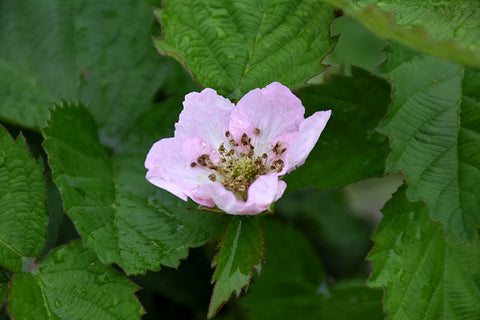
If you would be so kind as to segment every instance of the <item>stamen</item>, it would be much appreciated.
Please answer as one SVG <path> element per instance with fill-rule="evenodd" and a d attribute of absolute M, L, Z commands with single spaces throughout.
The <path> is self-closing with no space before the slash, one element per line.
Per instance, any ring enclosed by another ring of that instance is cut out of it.
<path fill-rule="evenodd" d="M 232 146 L 237 147 L 238 146 L 238 142 L 237 144 L 232 137 L 231 139 L 230 137 L 229 142 Z"/>
<path fill-rule="evenodd" d="M 245 146 L 249 144 L 249 140 L 250 140 L 246 134 L 247 133 L 244 133 L 241 138 L 241 142 L 243 146 Z"/>
<path fill-rule="evenodd" d="M 270 151 L 256 156 L 254 152 L 255 148 L 252 144 L 252 139 L 245 133 L 243 133 L 238 144 L 234 139 L 230 132 L 226 130 L 225 135 L 228 139 L 228 145 L 222 142 L 218 148 L 219 162 L 215 163 L 211 160 L 209 154 L 203 154 L 198 157 L 196 162 L 191 163 L 192 167 L 200 165 L 210 170 L 212 170 L 208 176 L 209 179 L 214 182 L 219 182 L 226 188 L 238 194 L 245 199 L 249 186 L 261 175 L 268 174 L 272 172 L 281 172 L 285 166 L 283 161 L 277 157 L 285 152 L 286 148 L 281 149 L 281 142 L 277 141 Z M 254 134 L 260 134 L 260 129 L 254 128 Z M 237 149 L 240 143 L 242 146 L 242 151 Z"/>
<path fill-rule="evenodd" d="M 198 164 L 199 164 L 204 167 L 206 166 L 206 162 L 204 157 L 203 156 L 205 155 L 202 155 L 198 157 L 197 160 Z"/>
<path fill-rule="evenodd" d="M 196 162 L 192 162 L 190 165 L 192 168 L 196 166 L 198 164 Z"/>
<path fill-rule="evenodd" d="M 219 148 L 219 150 L 220 154 L 224 154 L 226 150 L 224 144 L 225 143 L 222 143 Z"/>

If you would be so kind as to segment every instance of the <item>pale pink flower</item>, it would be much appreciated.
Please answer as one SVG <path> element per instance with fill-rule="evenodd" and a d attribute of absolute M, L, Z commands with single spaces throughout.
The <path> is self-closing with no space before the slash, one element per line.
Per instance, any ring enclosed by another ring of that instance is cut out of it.
<path fill-rule="evenodd" d="M 185 201 L 189 198 L 205 207 L 216 207 L 229 214 L 238 215 L 246 215 L 257 214 L 269 209 L 271 204 L 280 198 L 286 189 L 286 183 L 280 178 L 304 163 L 308 155 L 316 143 L 330 116 L 331 111 L 318 111 L 305 120 L 304 115 L 305 110 L 300 101 L 289 89 L 278 82 L 274 82 L 262 89 L 255 89 L 249 92 L 235 105 L 227 99 L 217 95 L 215 90 L 207 88 L 200 92 L 187 93 L 183 104 L 184 108 L 175 127 L 174 137 L 162 139 L 154 144 L 147 155 L 145 166 L 148 170 L 146 177 L 149 182 L 172 193 Z"/>

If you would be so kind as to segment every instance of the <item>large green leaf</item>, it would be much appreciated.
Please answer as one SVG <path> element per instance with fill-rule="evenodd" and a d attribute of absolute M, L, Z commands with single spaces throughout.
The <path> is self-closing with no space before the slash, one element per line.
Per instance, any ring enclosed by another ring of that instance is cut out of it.
<path fill-rule="evenodd" d="M 218 217 L 210 213 L 187 210 L 187 204 L 180 200 L 148 183 L 145 179 L 144 158 L 149 149 L 142 144 L 143 153 L 127 152 L 112 159 L 108 158 L 98 140 L 96 127 L 92 118 L 84 108 L 69 105 L 62 107 L 58 107 L 52 112 L 48 127 L 44 129 L 45 140 L 44 145 L 47 152 L 54 179 L 62 193 L 65 210 L 73 221 L 86 246 L 93 248 L 104 263 L 117 263 L 128 273 L 141 273 L 147 270 L 158 270 L 161 264 L 177 268 L 180 259 L 187 257 L 189 247 L 202 245 L 210 236 L 210 227 Z M 131 132 L 132 136 L 139 137 L 141 133 Z M 161 117 L 156 125 L 162 127 Z"/>
<path fill-rule="evenodd" d="M 383 208 L 384 217 L 373 237 L 377 244 L 368 257 L 375 263 L 369 282 L 371 286 L 386 288 L 385 307 L 389 319 L 423 320 L 434 319 L 478 319 L 480 314 L 480 254 L 477 240 L 474 248 L 460 245 L 454 234 L 445 236 L 440 223 L 432 223 L 430 219 L 424 203 L 420 201 L 408 203 L 403 186 Z"/>
<path fill-rule="evenodd" d="M 241 300 L 249 309 L 249 319 L 339 319 L 382 319 L 381 292 L 363 287 L 358 281 L 351 283 L 339 283 L 327 286 L 326 277 L 319 259 L 309 241 L 300 233 L 293 228 L 273 220 L 268 220 L 263 222 L 266 238 L 266 259 L 261 276 L 256 278 L 252 284 L 249 293 Z"/>
<path fill-rule="evenodd" d="M 389 115 L 381 125 L 380 130 L 391 136 L 392 152 L 387 163 L 387 171 L 404 170 L 409 187 L 407 194 L 410 200 L 425 199 L 432 219 L 442 221 L 446 232 L 452 232 L 462 241 L 470 241 L 477 236 L 476 229 L 480 223 L 480 146 L 480 72 L 468 69 L 464 70 L 461 66 L 428 55 L 418 55 L 404 47 L 392 46 L 390 58 L 384 69 L 395 84 L 393 95 L 393 103 Z"/>
<path fill-rule="evenodd" d="M 150 106 L 152 98 L 161 82 L 167 77 L 168 67 L 156 54 L 150 38 L 151 28 L 154 19 L 151 13 L 153 1 L 120 0 L 97 1 L 93 0 L 77 1 L 49 0 L 45 1 L 27 0 L 0 1 L 0 38 L 2 42 L 0 49 L 0 118 L 9 122 L 36 129 L 43 127 L 48 117 L 48 107 L 62 99 L 77 101 L 84 103 L 104 129 L 105 135 L 113 135 L 118 128 Z"/>
<path fill-rule="evenodd" d="M 295 190 L 309 186 L 316 186 L 321 189 L 326 189 L 337 186 L 341 187 L 360 180 L 383 174 L 385 160 L 388 154 L 388 140 L 374 130 L 387 112 L 390 101 L 390 86 L 386 81 L 358 68 L 352 68 L 352 77 L 333 75 L 324 84 L 312 86 L 301 90 L 298 95 L 305 106 L 308 115 L 318 110 L 332 109 L 332 115 L 316 146 L 311 153 L 304 164 L 286 177 L 289 192 Z"/>
<path fill-rule="evenodd" d="M 219 250 L 213 261 L 212 265 L 217 267 L 212 279 L 215 284 L 209 308 L 208 317 L 211 318 L 217 313 L 223 304 L 229 300 L 234 292 L 238 297 L 243 289 L 247 290 L 254 270 L 260 273 L 264 256 L 264 248 L 265 242 L 263 230 L 258 217 L 242 216 L 234 216 L 227 225 L 222 239 L 218 246 Z"/>
<path fill-rule="evenodd" d="M 26 146 L 25 141 L 21 134 L 14 142 L 5 129 L 0 126 L 0 264 L 14 272 L 23 270 L 32 258 L 37 257 L 41 252 L 45 239 L 47 221 L 45 196 L 46 198 L 45 182 L 42 163 L 41 161 L 36 162 L 31 156 Z"/>
<path fill-rule="evenodd" d="M 480 67 L 480 7 L 477 0 L 466 0 L 462 1 L 452 0 L 415 0 L 411 1 L 393 0 L 365 0 L 357 1 L 356 5 L 348 0 L 325 0 L 329 3 L 342 9 L 361 22 L 380 37 L 395 40 L 415 49 L 459 63 Z"/>
<path fill-rule="evenodd" d="M 333 17 L 333 8 L 321 1 L 309 0 L 264 0 L 260 1 L 254 0 L 229 1 L 219 0 L 165 0 L 162 8 L 155 11 L 163 27 L 163 37 L 155 40 L 155 44 L 161 53 L 173 56 L 187 67 L 195 78 L 202 86 L 217 89 L 220 94 L 237 99 L 250 90 L 258 87 L 262 87 L 274 81 L 279 81 L 291 88 L 304 86 L 307 80 L 322 71 L 324 67 L 319 62 L 333 48 L 334 40 L 329 38 L 329 25 Z"/>
<path fill-rule="evenodd" d="M 123 319 L 139 319 L 144 312 L 142 307 L 134 295 L 138 287 L 124 276 L 119 274 L 99 261 L 93 251 L 84 248 L 80 242 L 73 242 L 66 246 L 58 248 L 48 254 L 31 272 L 19 273 L 13 277 L 10 290 L 7 297 L 8 301 L 8 311 L 16 320 L 43 319 L 53 320 L 58 319 L 72 320 L 97 319 L 110 319 L 114 320 Z"/>

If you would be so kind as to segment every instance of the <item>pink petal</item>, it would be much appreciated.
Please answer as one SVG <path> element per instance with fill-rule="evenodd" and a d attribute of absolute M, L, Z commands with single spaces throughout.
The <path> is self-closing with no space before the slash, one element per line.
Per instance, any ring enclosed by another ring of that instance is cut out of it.
<path fill-rule="evenodd" d="M 180 136 L 178 137 L 162 139 L 154 144 L 147 155 L 145 166 L 148 170 L 146 175 L 146 179 L 153 184 L 170 192 L 182 199 L 186 201 L 187 197 L 191 197 L 195 202 L 208 206 L 215 206 L 211 199 L 193 198 L 198 188 L 205 183 L 212 183 L 207 176 L 211 173 L 208 170 L 198 165 L 192 168 L 191 163 L 196 161 L 199 155 L 205 154 L 216 154 L 212 147 L 202 139 Z"/>
<path fill-rule="evenodd" d="M 271 147 L 271 142 L 277 137 L 286 133 L 298 131 L 298 126 L 304 119 L 304 114 L 305 110 L 300 101 L 288 88 L 277 82 L 275 82 L 262 89 L 255 89 L 247 93 L 237 104 L 236 109 L 231 113 L 230 131 L 238 142 L 244 132 L 252 139 L 256 154 L 261 154 L 268 151 Z M 253 132 L 256 128 L 260 130 L 260 134 L 258 136 Z"/>
<path fill-rule="evenodd" d="M 290 142 L 290 145 L 286 152 L 287 172 L 290 172 L 303 164 L 319 138 L 329 119 L 331 114 L 331 110 L 326 111 L 319 111 L 303 121 L 300 125 L 300 129 L 293 142 Z"/>
<path fill-rule="evenodd" d="M 285 190 L 287 184 L 283 181 L 279 181 L 277 176 L 273 174 L 258 177 L 253 184 L 249 188 L 247 201 L 237 199 L 234 193 L 224 187 L 220 183 L 208 184 L 203 185 L 198 191 L 204 198 L 210 196 L 217 206 L 219 208 L 229 214 L 236 215 L 251 215 L 260 213 L 268 209 L 272 203 L 279 199 Z"/>
<path fill-rule="evenodd" d="M 183 103 L 184 108 L 179 117 L 179 121 L 176 125 L 175 136 L 183 135 L 184 136 L 201 138 L 209 142 L 214 149 L 218 149 L 222 142 L 226 142 L 225 133 L 227 131 L 231 113 L 235 106 L 227 99 L 218 95 L 215 90 L 207 88 L 199 92 L 193 92 L 186 95 Z"/>

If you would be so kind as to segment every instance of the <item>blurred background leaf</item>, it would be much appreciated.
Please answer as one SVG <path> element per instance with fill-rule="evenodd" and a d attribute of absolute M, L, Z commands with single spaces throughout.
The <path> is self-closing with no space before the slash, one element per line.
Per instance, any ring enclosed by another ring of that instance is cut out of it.
<path fill-rule="evenodd" d="M 156 54 L 150 35 L 156 28 L 151 8 L 159 1 L 122 0 L 118 1 L 74 1 L 52 0 L 44 1 L 21 0 L 17 1 L 0 1 L 0 38 L 2 42 L 0 49 L 0 120 L 37 130 L 43 126 L 48 118 L 48 108 L 62 99 L 83 103 L 91 112 L 101 129 L 102 141 L 112 146 L 116 143 L 114 138 L 125 124 L 149 107 L 158 89 L 167 79 L 176 78 L 177 67 L 170 61 L 163 59 Z"/>
<path fill-rule="evenodd" d="M 8 288 L 11 275 L 10 274 L 5 268 L 1 267 L 0 268 L 0 307 L 4 302 L 5 298 Z M 1 307 L 0 309 L 1 311 Z"/>
<path fill-rule="evenodd" d="M 363 287 L 361 280 L 335 284 L 331 286 L 328 282 L 321 263 L 309 241 L 299 232 L 292 227 L 271 218 L 263 222 L 266 238 L 266 261 L 260 277 L 255 277 L 249 292 L 242 301 L 249 309 L 249 319 L 350 319 L 354 318 L 363 319 L 382 319 L 382 292 Z"/>
<path fill-rule="evenodd" d="M 384 39 L 391 39 L 399 42 L 413 49 L 459 63 L 467 65 L 480 67 L 480 12 L 478 8 L 478 1 L 470 0 L 460 2 L 453 0 L 416 0 L 412 1 L 392 0 L 359 0 L 354 3 L 348 0 L 326 0 L 326 2 L 341 9 L 362 23 L 372 31 Z"/>

